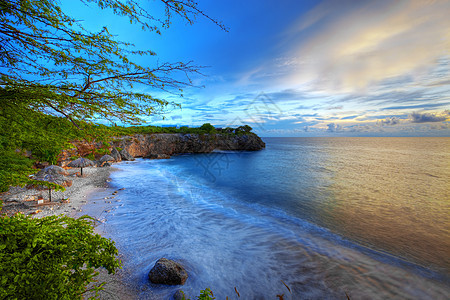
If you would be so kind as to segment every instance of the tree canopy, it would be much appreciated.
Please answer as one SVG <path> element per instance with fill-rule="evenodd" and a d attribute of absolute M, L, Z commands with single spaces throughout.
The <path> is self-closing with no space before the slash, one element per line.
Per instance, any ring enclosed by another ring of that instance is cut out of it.
<path fill-rule="evenodd" d="M 167 100 L 155 97 L 150 94 L 135 92 L 132 87 L 142 85 L 181 94 L 184 87 L 193 85 L 189 75 L 198 72 L 200 68 L 191 62 L 168 62 L 147 66 L 136 63 L 135 58 L 139 56 L 156 56 L 154 51 L 136 49 L 133 44 L 116 40 L 105 25 L 99 32 L 91 32 L 85 29 L 80 22 L 63 12 L 56 0 L 0 0 L 0 76 L 1 107 L 12 106 L 21 110 L 32 110 L 67 118 L 77 126 L 77 120 L 91 120 L 98 118 L 128 122 L 142 122 L 141 116 L 153 114 L 170 103 Z M 110 9 L 117 15 L 128 18 L 131 23 L 138 25 L 141 29 L 161 34 L 161 29 L 169 27 L 173 16 L 178 16 L 189 23 L 193 23 L 197 15 L 207 16 L 198 8 L 197 3 L 191 0 L 160 0 L 165 9 L 165 15 L 162 19 L 152 15 L 143 7 L 142 2 L 133 0 L 79 0 L 87 5 L 91 3 L 98 5 L 101 9 Z M 221 24 L 213 20 L 217 24 L 223 28 Z"/>

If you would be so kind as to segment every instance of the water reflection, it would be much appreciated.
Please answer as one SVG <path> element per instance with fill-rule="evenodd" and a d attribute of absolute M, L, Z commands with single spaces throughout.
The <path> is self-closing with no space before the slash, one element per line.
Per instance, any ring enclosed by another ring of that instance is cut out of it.
<path fill-rule="evenodd" d="M 442 166 L 450 166 L 449 140 L 429 138 L 417 143 L 417 139 L 380 139 L 361 139 L 352 147 L 340 145 L 347 141 L 343 139 L 335 139 L 324 148 L 327 152 L 327 168 L 332 170 L 332 184 L 329 188 L 333 195 L 323 205 L 324 217 L 330 228 L 363 243 L 375 248 L 390 252 L 408 259 L 444 272 L 450 272 L 450 183 L 450 168 Z"/>

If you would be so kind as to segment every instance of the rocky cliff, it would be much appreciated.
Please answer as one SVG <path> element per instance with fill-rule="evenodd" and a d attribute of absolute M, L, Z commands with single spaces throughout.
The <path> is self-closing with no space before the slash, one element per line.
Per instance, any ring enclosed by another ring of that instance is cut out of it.
<path fill-rule="evenodd" d="M 110 143 L 101 143 L 92 142 L 92 143 L 81 141 L 72 143 L 76 146 L 72 149 L 66 150 L 61 153 L 58 161 L 60 165 L 65 166 L 75 157 L 93 155 L 95 159 L 99 159 L 103 154 L 109 154 L 115 148 L 127 152 L 133 157 L 154 158 L 168 158 L 173 155 L 184 153 L 208 153 L 214 150 L 226 150 L 255 151 L 265 148 L 265 143 L 255 134 L 232 135 L 220 134 L 154 134 L 142 135 L 138 135 L 117 137 L 112 139 Z"/>

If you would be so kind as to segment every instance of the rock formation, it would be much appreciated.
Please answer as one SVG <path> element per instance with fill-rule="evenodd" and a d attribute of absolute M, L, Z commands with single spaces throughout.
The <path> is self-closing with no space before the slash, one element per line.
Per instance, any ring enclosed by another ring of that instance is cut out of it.
<path fill-rule="evenodd" d="M 169 260 L 165 258 L 161 258 L 156 262 L 154 266 L 149 273 L 149 278 L 151 282 L 156 284 L 177 285 L 183 285 L 187 279 L 188 275 L 185 269 L 178 263 L 172 260 Z"/>
<path fill-rule="evenodd" d="M 115 161 L 119 162 L 117 161 L 121 161 L 121 156 L 119 152 L 116 148 L 113 148 L 111 151 L 111 155 L 115 160 Z"/>
<path fill-rule="evenodd" d="M 208 153 L 214 150 L 226 150 L 255 151 L 265 148 L 265 144 L 258 136 L 253 134 L 241 135 L 203 134 L 205 135 L 191 134 L 152 134 L 148 135 L 142 135 L 126 136 L 115 139 L 110 143 L 125 150 L 133 157 L 156 158 L 167 158 L 175 154 L 188 153 Z"/>
<path fill-rule="evenodd" d="M 251 151 L 261 150 L 265 147 L 265 143 L 256 135 L 251 133 L 239 135 L 229 134 L 168 134 L 138 134 L 131 136 L 114 137 L 110 142 L 109 146 L 105 148 L 104 144 L 99 142 L 73 141 L 74 148 L 62 151 L 58 158 L 58 164 L 64 167 L 71 161 L 71 157 L 83 157 L 89 155 L 94 155 L 95 159 L 99 159 L 103 155 L 96 152 L 97 149 L 107 149 L 111 152 L 111 156 L 117 161 L 124 160 L 134 160 L 134 157 L 139 157 L 155 159 L 162 159 L 169 158 L 173 155 L 185 153 L 208 153 L 214 150 Z M 120 153 L 117 149 L 121 149 Z"/>
<path fill-rule="evenodd" d="M 125 161 L 133 161 L 134 159 L 135 158 L 131 155 L 129 153 L 126 149 L 124 149 L 120 151 L 121 159 Z"/>

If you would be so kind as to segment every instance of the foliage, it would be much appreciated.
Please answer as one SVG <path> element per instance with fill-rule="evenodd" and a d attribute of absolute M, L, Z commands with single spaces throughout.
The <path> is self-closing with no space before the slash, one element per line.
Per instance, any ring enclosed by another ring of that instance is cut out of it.
<path fill-rule="evenodd" d="M 248 125 L 242 125 L 244 126 L 240 126 L 235 129 L 235 133 L 239 133 L 242 132 L 247 133 L 251 132 L 252 129 L 253 128 Z"/>
<path fill-rule="evenodd" d="M 206 290 L 202 290 L 201 289 L 200 294 L 197 298 L 197 300 L 210 300 L 215 299 L 215 298 L 212 291 L 208 288 L 204 289 Z"/>
<path fill-rule="evenodd" d="M 146 63 L 153 61 L 153 65 L 143 65 L 136 63 L 140 56 L 157 56 L 153 51 L 136 49 L 133 44 L 116 40 L 106 26 L 94 33 L 83 28 L 82 23 L 63 12 L 57 0 L 1 0 L 0 5 L 0 38 L 2 42 L 0 57 L 1 93 L 11 100 L 18 100 L 13 105 L 26 107 L 32 110 L 65 117 L 78 127 L 77 120 L 93 120 L 99 118 L 134 123 L 143 121 L 141 117 L 156 113 L 171 103 L 167 100 L 144 93 L 133 91 L 134 87 L 149 87 L 181 94 L 184 87 L 193 85 L 189 74 L 198 73 L 201 68 L 189 62 L 162 63 L 155 59 L 145 59 Z M 192 0 L 162 0 L 158 3 L 153 3 L 153 10 L 158 4 L 165 8 L 165 20 L 152 15 L 135 0 L 122 1 L 118 0 L 80 0 L 87 5 L 92 3 L 119 16 L 125 17 L 142 29 L 161 34 L 161 29 L 169 27 L 172 16 L 176 15 L 192 24 L 197 15 L 207 16 L 197 7 L 197 3 Z M 223 28 L 221 24 L 209 18 Z"/>
<path fill-rule="evenodd" d="M 216 131 L 215 127 L 209 123 L 204 123 L 199 129 L 206 132 L 207 133 L 215 133 Z"/>
<path fill-rule="evenodd" d="M 196 300 L 212 300 L 216 299 L 214 296 L 212 290 L 208 288 L 204 289 L 206 290 L 201 290 L 199 296 L 197 296 Z M 191 299 L 186 299 L 185 293 L 181 290 L 182 298 L 184 300 L 189 300 Z"/>
<path fill-rule="evenodd" d="M 114 273 L 116 268 L 120 267 L 120 262 L 116 257 L 118 252 L 112 241 L 93 233 L 93 219 L 87 216 L 75 219 L 64 216 L 52 216 L 39 219 L 34 219 L 20 214 L 10 217 L 5 216 L 0 219 L 0 278 L 0 298 L 17 299 L 80 299 L 86 291 L 86 285 L 95 282 L 94 278 L 98 273 L 94 268 L 104 267 L 110 273 Z M 93 289 L 97 290 L 101 289 L 102 284 L 96 284 Z"/>
<path fill-rule="evenodd" d="M 77 132 L 68 120 L 51 116 L 25 109 L 22 111 L 14 107 L 9 100 L 0 93 L 0 192 L 6 191 L 8 187 L 18 185 L 23 186 L 28 183 L 30 183 L 28 175 L 35 173 L 37 171 L 31 168 L 34 161 L 46 161 L 50 163 L 55 163 L 58 155 L 62 149 L 73 146 L 67 142 L 73 139 L 81 138 L 81 134 L 86 134 L 86 132 Z M 32 158 L 24 157 L 21 153 L 27 150 L 31 151 Z"/>
<path fill-rule="evenodd" d="M 32 160 L 12 151 L 6 151 L 0 154 L 0 193 L 8 190 L 10 186 L 23 186 L 29 182 L 28 175 L 37 171 L 31 168 Z"/>

